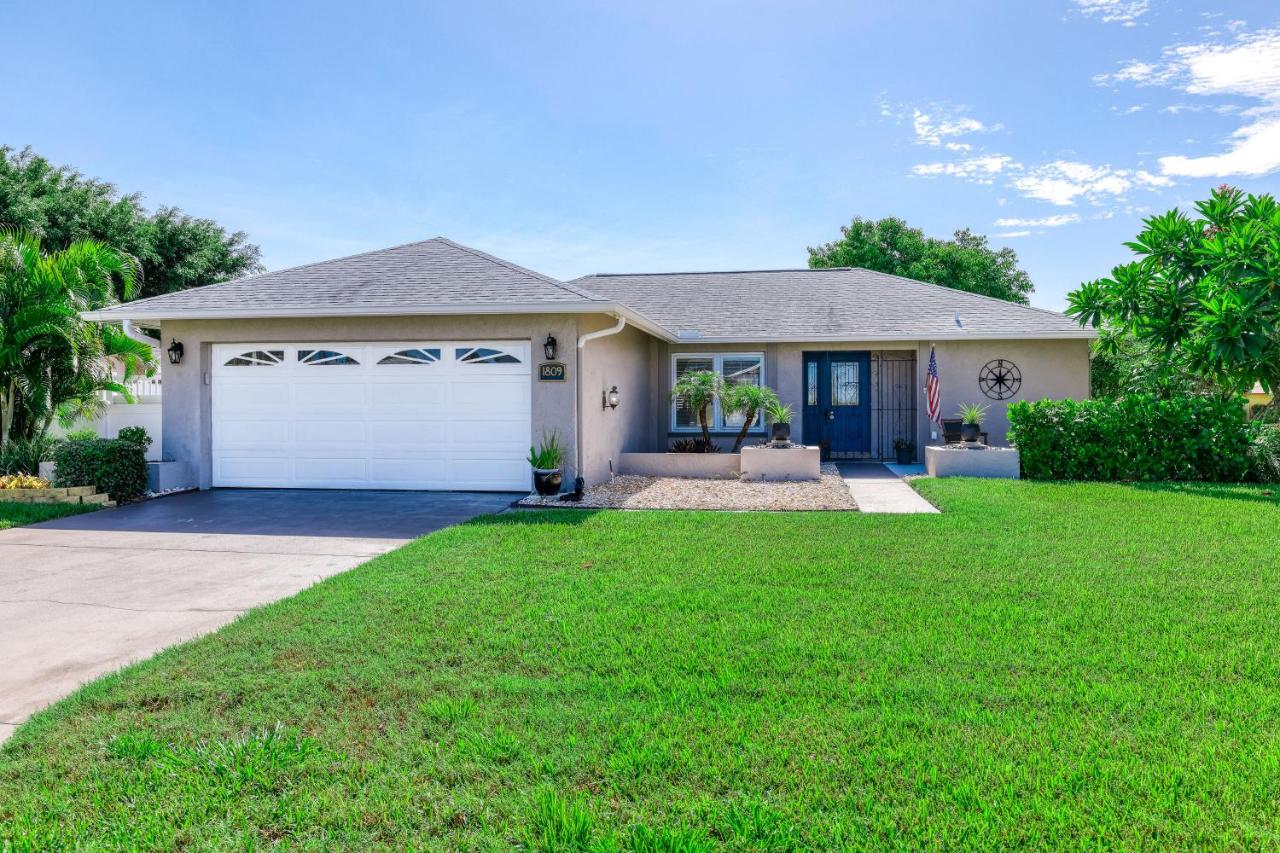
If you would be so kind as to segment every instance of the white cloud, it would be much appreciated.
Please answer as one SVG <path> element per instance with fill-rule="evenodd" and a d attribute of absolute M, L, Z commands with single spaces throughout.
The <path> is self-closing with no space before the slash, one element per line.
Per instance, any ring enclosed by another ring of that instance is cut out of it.
<path fill-rule="evenodd" d="M 1159 158 L 1161 169 L 1165 174 L 1188 177 L 1215 177 L 1233 175 L 1256 176 L 1267 174 L 1280 168 L 1280 115 L 1239 128 L 1232 135 L 1232 147 L 1227 152 L 1217 155 L 1190 157 L 1182 155 L 1172 155 Z"/>
<path fill-rule="evenodd" d="M 1115 199 L 1122 198 L 1134 187 L 1151 188 L 1172 185 L 1171 179 L 1140 170 L 1114 169 L 1108 165 L 1094 165 L 1073 161 L 1059 160 L 1032 168 L 1012 181 L 1014 187 L 1028 197 L 1063 206 L 1074 205 L 1079 198 L 1098 204 L 1108 198 Z"/>
<path fill-rule="evenodd" d="M 1001 218 L 996 220 L 994 224 L 998 227 L 1057 227 L 1082 221 L 1077 213 L 1055 215 L 1039 218 Z"/>
<path fill-rule="evenodd" d="M 931 177 L 943 175 L 955 177 L 979 183 L 990 184 L 999 173 L 1011 168 L 1019 168 L 1018 164 L 1009 156 L 1000 154 L 992 154 L 949 163 L 939 162 L 913 166 L 913 174 L 924 177 Z"/>
<path fill-rule="evenodd" d="M 1158 85 L 1176 88 L 1187 94 L 1213 98 L 1249 98 L 1260 103 L 1239 113 L 1247 120 L 1223 142 L 1228 148 L 1222 153 L 1203 156 L 1167 155 L 1158 159 L 1164 175 L 1191 177 L 1258 176 L 1280 170 L 1280 29 L 1266 29 L 1251 33 L 1241 33 L 1229 42 L 1214 41 L 1178 45 L 1164 49 L 1161 64 L 1132 60 L 1115 73 L 1094 78 L 1099 82 L 1129 82 L 1141 86 Z M 1222 114 L 1239 111 L 1238 105 L 1228 102 L 1202 106 Z M 1199 111 L 1197 106 L 1177 104 L 1163 108 L 1165 112 L 1175 115 L 1185 111 Z"/>
<path fill-rule="evenodd" d="M 913 124 L 917 143 L 936 147 L 942 144 L 944 138 L 981 132 L 992 129 L 975 119 L 965 116 L 957 116 L 951 118 L 928 114 L 916 109 L 913 113 Z"/>
<path fill-rule="evenodd" d="M 1017 238 L 1031 235 L 1033 232 L 1029 230 L 1018 230 L 995 234 L 994 236 L 998 238 Z"/>
<path fill-rule="evenodd" d="M 1107 23 L 1119 23 L 1123 26 L 1134 26 L 1136 19 L 1146 13 L 1149 9 L 1149 0 L 1075 0 L 1076 4 L 1084 15 L 1096 17 Z"/>

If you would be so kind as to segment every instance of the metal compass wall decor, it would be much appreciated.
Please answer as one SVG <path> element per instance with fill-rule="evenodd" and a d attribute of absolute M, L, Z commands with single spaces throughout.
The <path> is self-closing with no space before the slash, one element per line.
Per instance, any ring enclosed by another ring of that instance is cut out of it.
<path fill-rule="evenodd" d="M 1022 378 L 1019 370 L 1013 362 L 1003 359 L 995 359 L 987 363 L 981 370 L 979 376 L 979 384 L 984 394 L 989 398 L 996 400 L 1005 400 L 1015 395 L 1020 388 Z"/>

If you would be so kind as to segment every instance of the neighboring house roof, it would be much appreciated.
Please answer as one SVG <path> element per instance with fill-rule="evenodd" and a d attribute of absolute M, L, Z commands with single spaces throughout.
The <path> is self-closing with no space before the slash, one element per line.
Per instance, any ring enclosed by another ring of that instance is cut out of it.
<path fill-rule="evenodd" d="M 439 237 L 423 241 L 266 273 L 130 302 L 86 315 L 99 320 L 216 316 L 281 316 L 432 312 L 437 309 L 508 311 L 515 307 L 583 308 L 606 300 L 566 283 Z"/>
<path fill-rule="evenodd" d="M 154 321 L 172 319 L 438 314 L 588 312 L 617 314 L 650 333 L 671 340 L 768 341 L 1090 337 L 1094 334 L 1063 315 L 863 269 L 793 270 L 588 276 L 566 283 L 439 237 L 432 239 L 138 300 L 84 314 L 88 319 Z"/>
<path fill-rule="evenodd" d="M 1093 338 L 1094 331 L 1059 313 L 860 268 L 837 268 L 688 273 L 588 275 L 571 283 L 628 306 L 676 334 L 680 340 L 767 341 L 1004 338 Z"/>

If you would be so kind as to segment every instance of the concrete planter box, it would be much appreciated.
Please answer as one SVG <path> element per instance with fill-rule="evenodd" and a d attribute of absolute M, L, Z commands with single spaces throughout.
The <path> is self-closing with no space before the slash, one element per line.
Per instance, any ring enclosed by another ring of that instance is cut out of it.
<path fill-rule="evenodd" d="M 960 443 L 943 446 L 926 446 L 926 470 L 929 475 L 937 477 L 957 477 L 1007 478 L 1020 479 L 1020 463 L 1018 451 L 1012 448 L 989 447 L 982 445 L 971 447 Z"/>
<path fill-rule="evenodd" d="M 810 481 L 820 479 L 821 473 L 820 449 L 816 447 L 795 446 L 786 448 L 758 447 L 743 447 L 741 454 L 741 478 L 746 481 Z"/>
<path fill-rule="evenodd" d="M 185 462 L 174 461 L 147 462 L 147 491 L 158 493 L 180 489 L 195 488 L 195 483 L 193 473 L 189 464 Z"/>
<path fill-rule="evenodd" d="M 622 453 L 620 459 L 620 473 L 656 477 L 677 477 L 707 479 L 735 479 L 739 474 L 740 454 L 720 453 Z"/>

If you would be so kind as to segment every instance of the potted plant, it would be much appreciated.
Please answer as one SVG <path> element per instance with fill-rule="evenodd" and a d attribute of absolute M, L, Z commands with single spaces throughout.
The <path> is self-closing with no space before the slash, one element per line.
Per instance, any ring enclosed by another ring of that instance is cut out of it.
<path fill-rule="evenodd" d="M 961 438 L 964 443 L 975 443 L 979 441 L 981 434 L 981 421 L 988 406 L 973 404 L 961 404 L 958 414 L 961 421 Z"/>
<path fill-rule="evenodd" d="M 895 451 L 897 464 L 902 465 L 910 465 L 914 460 L 915 447 L 914 442 L 904 437 L 897 437 L 892 444 Z"/>
<path fill-rule="evenodd" d="M 784 404 L 775 398 L 765 408 L 765 413 L 772 425 L 771 437 L 774 442 L 784 443 L 790 441 L 790 424 L 793 411 L 790 405 Z"/>
<path fill-rule="evenodd" d="M 562 483 L 561 465 L 563 460 L 563 450 L 559 443 L 557 432 L 544 433 L 540 446 L 535 447 L 531 446 L 528 460 L 533 470 L 535 491 L 541 496 L 550 496 L 559 493 Z"/>

